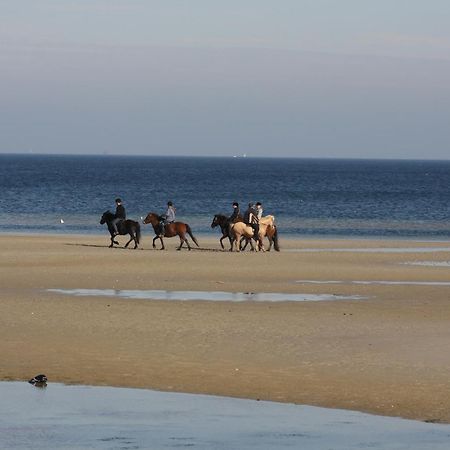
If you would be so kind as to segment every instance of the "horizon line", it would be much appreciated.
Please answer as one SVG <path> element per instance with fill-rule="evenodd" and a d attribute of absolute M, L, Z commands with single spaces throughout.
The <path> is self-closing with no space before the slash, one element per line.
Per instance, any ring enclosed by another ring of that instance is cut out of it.
<path fill-rule="evenodd" d="M 0 156 L 69 156 L 74 157 L 78 156 L 83 157 L 116 157 L 121 158 L 128 157 L 137 158 L 135 157 L 178 158 L 195 158 L 240 159 L 286 159 L 323 160 L 354 160 L 377 161 L 409 161 L 440 162 L 450 162 L 450 158 L 446 159 L 432 158 L 402 157 L 373 157 L 335 156 L 284 156 L 250 155 L 246 154 L 226 155 L 195 155 L 175 154 L 171 155 L 159 154 L 150 154 L 134 153 L 130 154 L 108 153 L 61 153 L 29 152 L 26 151 L 22 152 L 0 152 Z"/>

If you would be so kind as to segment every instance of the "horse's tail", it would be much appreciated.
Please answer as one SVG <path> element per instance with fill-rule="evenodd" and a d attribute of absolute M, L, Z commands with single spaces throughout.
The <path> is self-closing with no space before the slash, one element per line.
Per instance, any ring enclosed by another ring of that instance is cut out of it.
<path fill-rule="evenodd" d="M 141 235 L 141 228 L 139 222 L 136 222 L 136 241 L 138 245 L 140 243 Z"/>
<path fill-rule="evenodd" d="M 278 231 L 276 226 L 274 226 L 275 231 L 274 232 L 273 238 L 274 248 L 275 251 L 280 251 L 279 243 L 278 238 Z"/>
<path fill-rule="evenodd" d="M 187 223 L 186 226 L 186 230 L 189 235 L 193 241 L 197 246 L 198 248 L 199 246 L 199 245 L 196 239 L 192 233 L 192 231 L 189 225 Z"/>

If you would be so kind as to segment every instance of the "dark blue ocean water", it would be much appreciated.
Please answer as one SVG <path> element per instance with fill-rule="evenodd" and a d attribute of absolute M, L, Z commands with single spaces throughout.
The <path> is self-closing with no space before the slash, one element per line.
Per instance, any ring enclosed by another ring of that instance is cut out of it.
<path fill-rule="evenodd" d="M 340 236 L 351 237 L 423 237 L 435 239 L 450 237 L 450 162 L 414 161 L 224 158 L 80 156 L 0 155 L 0 231 L 82 233 L 105 233 L 99 222 L 102 211 L 114 208 L 114 198 L 121 197 L 124 201 L 129 218 L 139 219 L 150 211 L 163 212 L 168 200 L 172 200 L 177 208 L 177 219 L 190 223 L 195 233 L 219 233 L 209 228 L 212 218 L 215 213 L 231 213 L 231 203 L 236 200 L 244 206 L 250 201 L 262 201 L 266 213 L 275 215 L 281 233 L 292 235 Z"/>

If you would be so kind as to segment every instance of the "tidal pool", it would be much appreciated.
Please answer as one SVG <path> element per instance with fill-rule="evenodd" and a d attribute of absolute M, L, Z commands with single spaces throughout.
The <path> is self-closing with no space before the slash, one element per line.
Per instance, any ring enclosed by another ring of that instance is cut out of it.
<path fill-rule="evenodd" d="M 407 265 L 418 266 L 437 267 L 450 267 L 450 261 L 414 261 L 410 262 L 406 262 L 401 264 Z"/>
<path fill-rule="evenodd" d="M 370 247 L 368 248 L 312 248 L 286 249 L 282 251 L 287 252 L 302 253 L 331 252 L 339 252 L 362 253 L 422 253 L 445 252 L 450 252 L 450 247 Z"/>
<path fill-rule="evenodd" d="M 372 449 L 383 450 L 449 450 L 450 425 L 441 425 L 365 414 L 356 412 L 270 402 L 188 394 L 158 392 L 147 390 L 101 387 L 71 386 L 51 383 L 43 390 L 24 382 L 0 382 L 0 448 L 5 450 L 26 449 L 40 450 L 85 449 L 171 449 L 190 448 L 204 450 L 275 450 L 284 449 L 335 450 Z"/>
<path fill-rule="evenodd" d="M 191 301 L 195 300 L 212 301 L 220 301 L 243 302 L 247 301 L 262 302 L 303 301 L 320 301 L 343 300 L 359 300 L 367 298 L 359 295 L 348 296 L 329 294 L 297 294 L 275 293 L 257 293 L 251 292 L 239 293 L 216 291 L 178 291 L 156 290 L 125 290 L 103 289 L 48 289 L 49 292 L 77 296 L 94 296 L 115 297 L 133 299 L 166 300 L 179 301 Z"/>
<path fill-rule="evenodd" d="M 296 283 L 303 284 L 332 284 L 343 285 L 347 284 L 362 285 L 390 285 L 409 286 L 407 285 L 416 286 L 450 286 L 450 281 L 400 281 L 378 280 L 350 280 L 346 281 L 330 280 L 297 280 Z"/>

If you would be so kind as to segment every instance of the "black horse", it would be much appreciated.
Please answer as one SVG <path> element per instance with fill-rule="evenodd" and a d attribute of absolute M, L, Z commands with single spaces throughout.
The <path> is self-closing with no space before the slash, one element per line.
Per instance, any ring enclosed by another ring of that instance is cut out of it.
<path fill-rule="evenodd" d="M 125 248 L 133 241 L 135 242 L 134 250 L 137 248 L 140 241 L 141 233 L 140 229 L 140 225 L 138 222 L 131 220 L 124 220 L 118 223 L 117 228 L 120 235 L 130 235 L 130 240 L 126 243 Z M 106 223 L 111 236 L 111 243 L 109 247 L 112 248 L 114 244 L 119 245 L 119 242 L 114 240 L 114 232 L 112 222 L 115 218 L 115 214 L 110 211 L 105 211 L 102 216 L 100 222 L 102 225 Z"/>
<path fill-rule="evenodd" d="M 225 249 L 223 242 L 224 239 L 228 238 L 231 246 L 232 242 L 232 238 L 229 234 L 230 221 L 228 217 L 224 215 L 218 214 L 216 214 L 213 219 L 212 223 L 211 224 L 211 228 L 216 228 L 214 227 L 220 226 L 222 234 L 222 237 L 220 238 L 220 242 L 222 249 Z M 232 222 L 239 222 L 243 221 L 243 217 L 239 216 Z"/>

